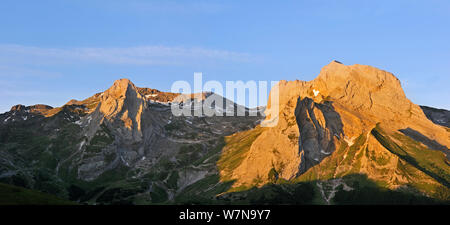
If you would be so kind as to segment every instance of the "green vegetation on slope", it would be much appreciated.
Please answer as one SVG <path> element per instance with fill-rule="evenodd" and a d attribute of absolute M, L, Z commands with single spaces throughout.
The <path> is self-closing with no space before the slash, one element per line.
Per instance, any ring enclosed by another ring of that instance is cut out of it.
<path fill-rule="evenodd" d="M 19 123 L 2 127 L 0 131 L 0 151 L 8 153 L 14 162 L 14 167 L 4 169 L 9 170 L 15 170 L 19 172 L 11 177 L 2 178 L 0 182 L 7 183 L 27 188 L 35 189 L 64 198 L 68 198 L 67 184 L 63 180 L 59 179 L 55 172 L 60 159 L 68 157 L 73 151 L 76 145 L 81 141 L 78 137 L 80 130 L 79 126 L 65 120 L 60 116 L 56 116 L 51 118 L 40 118 L 46 122 L 43 123 L 36 119 L 32 119 Z"/>
<path fill-rule="evenodd" d="M 349 147 L 345 141 L 341 141 L 339 144 L 339 148 L 330 156 L 326 158 L 319 164 L 313 167 L 308 170 L 302 175 L 295 179 L 295 181 L 300 182 L 312 181 L 319 180 L 325 180 L 332 179 L 336 177 L 340 177 L 357 172 L 360 168 L 360 159 L 363 155 L 365 151 L 364 147 L 366 142 L 366 136 L 362 133 L 355 141 L 353 145 Z M 337 171 L 336 170 L 338 166 L 348 168 L 348 169 Z"/>
<path fill-rule="evenodd" d="M 101 153 L 104 148 L 111 144 L 114 140 L 113 136 L 107 127 L 103 124 L 101 124 L 100 128 L 95 134 L 89 143 L 86 147 L 86 152 L 89 153 L 96 154 Z"/>
<path fill-rule="evenodd" d="M 151 199 L 152 199 L 152 203 L 161 203 L 167 201 L 168 197 L 168 196 L 167 192 L 161 187 L 156 185 L 152 187 L 154 188 L 153 189 L 150 193 Z"/>
<path fill-rule="evenodd" d="M 381 187 L 376 183 L 369 179 L 366 175 L 358 174 L 353 174 L 343 177 L 346 184 L 350 186 L 353 190 L 343 190 L 343 186 L 340 186 L 333 199 L 333 204 L 354 205 L 387 205 L 400 205 L 441 204 L 445 203 L 434 199 L 429 198 L 423 195 L 391 190 Z"/>
<path fill-rule="evenodd" d="M 233 182 L 229 181 L 225 182 L 220 182 L 220 178 L 219 175 L 212 175 L 204 178 L 190 185 L 184 189 L 181 193 L 177 195 L 175 199 L 175 203 L 184 204 L 220 204 L 220 201 L 215 200 L 216 196 L 217 195 L 226 191 L 230 188 Z"/>
<path fill-rule="evenodd" d="M 401 146 L 397 144 L 383 132 L 383 131 L 378 124 L 377 127 L 371 131 L 373 136 L 387 149 L 401 158 L 435 179 L 440 183 L 450 188 L 450 167 L 447 160 L 445 156 L 442 152 L 428 149 L 416 141 L 403 134 L 395 134 L 392 136 L 403 144 Z"/>
<path fill-rule="evenodd" d="M 312 183 L 298 183 L 268 184 L 259 188 L 255 187 L 239 192 L 226 192 L 231 186 L 233 182 L 220 183 L 218 175 L 213 175 L 205 178 L 184 189 L 182 193 L 176 197 L 175 202 L 179 204 L 222 204 L 227 205 L 231 204 L 238 205 L 261 204 L 313 204 L 313 200 L 317 194 L 315 189 Z"/>
<path fill-rule="evenodd" d="M 20 187 L 0 183 L 0 205 L 72 205 L 76 203 L 61 199 L 55 196 L 44 193 L 37 191 L 27 189 Z"/>
<path fill-rule="evenodd" d="M 237 133 L 231 136 L 226 137 L 225 140 L 226 145 L 223 149 L 220 158 L 217 163 L 218 168 L 221 173 L 221 181 L 231 181 L 232 171 L 240 165 L 244 159 L 250 148 L 252 144 L 256 139 L 265 129 L 259 126 L 254 129 Z"/>

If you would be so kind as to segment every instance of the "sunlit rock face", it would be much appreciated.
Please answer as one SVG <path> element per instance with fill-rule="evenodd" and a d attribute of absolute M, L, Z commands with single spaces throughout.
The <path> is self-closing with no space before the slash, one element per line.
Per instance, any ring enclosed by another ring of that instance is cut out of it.
<path fill-rule="evenodd" d="M 137 87 L 128 79 L 121 79 L 115 81 L 108 89 L 83 100 L 71 100 L 61 107 L 52 107 L 44 105 L 25 106 L 21 105 L 14 106 L 10 111 L 0 115 L 0 181 L 44 191 L 48 188 L 53 193 L 64 198 L 68 197 L 67 188 L 80 183 L 87 185 L 80 188 L 86 191 L 106 190 L 125 184 L 132 196 L 118 196 L 118 198 L 131 198 L 137 194 L 147 196 L 156 186 L 171 200 L 185 188 L 204 178 L 217 175 L 216 160 L 223 146 L 223 138 L 237 132 L 254 128 L 263 118 L 264 106 L 253 109 L 247 108 L 216 94 L 210 92 L 187 94 L 165 92 L 154 89 Z M 233 116 L 208 116 L 195 114 L 209 97 L 220 99 L 223 105 L 213 104 L 208 107 L 212 112 L 224 112 L 230 108 Z M 195 112 L 190 115 L 174 116 L 171 105 L 186 106 L 188 112 Z M 111 201 L 101 200 L 100 194 L 80 201 L 111 203 Z M 257 116 L 249 116 L 249 111 L 257 112 Z M 245 116 L 236 116 L 241 110 Z M 193 102 L 200 103 L 198 108 Z M 47 182 L 45 186 L 38 183 Z"/>
<path fill-rule="evenodd" d="M 427 118 L 420 107 L 412 103 L 406 96 L 398 79 L 391 73 L 367 65 L 353 65 L 349 66 L 334 61 L 322 68 L 317 78 L 311 81 L 280 81 L 277 85 L 279 93 L 279 122 L 275 127 L 267 128 L 255 139 L 241 164 L 232 172 L 236 186 L 262 185 L 270 181 L 269 172 L 274 169 L 279 177 L 287 180 L 300 179 L 330 179 L 352 173 L 360 173 L 367 174 L 372 178 L 386 182 L 392 189 L 409 183 L 408 174 L 399 168 L 408 163 L 391 152 L 371 134 L 378 125 L 388 135 L 398 135 L 402 129 L 411 129 L 443 146 L 443 153 L 449 155 L 450 138 L 449 133 L 445 128 L 435 124 Z M 414 182 L 423 184 L 430 183 L 439 184 L 418 169 L 412 169 L 408 172 L 417 175 Z M 377 157 L 385 159 L 382 165 L 377 161 Z M 271 112 L 270 98 L 266 112 Z M 402 142 L 394 139 L 398 144 Z"/>
<path fill-rule="evenodd" d="M 317 186 L 320 192 L 335 192 L 342 184 L 345 190 L 359 189 L 348 176 L 357 175 L 384 188 L 403 190 L 444 200 L 450 197 L 450 166 L 448 116 L 448 111 L 417 106 L 407 99 L 397 78 L 390 73 L 370 66 L 358 65 L 347 66 L 334 61 L 322 69 L 317 78 L 311 81 L 281 81 L 271 90 L 278 90 L 279 98 L 270 97 L 263 117 L 264 107 L 248 109 L 213 93 L 179 94 L 137 87 L 127 79 L 118 80 L 108 89 L 83 100 L 71 100 L 60 108 L 41 105 L 28 106 L 18 105 L 0 116 L 0 181 L 53 193 L 67 199 L 70 191 L 81 192 L 73 184 L 86 191 L 86 198 L 74 197 L 75 201 L 107 204 L 115 202 L 144 203 L 177 202 L 180 196 L 189 199 L 194 196 L 211 201 L 234 196 L 229 199 L 246 199 L 246 190 L 255 186 L 261 187 L 266 184 L 304 181 Z M 216 116 L 194 115 L 201 107 L 191 103 L 203 103 L 211 97 L 224 100 L 208 105 L 212 112 L 228 112 L 228 106 L 234 106 L 233 116 Z M 186 106 L 193 115 L 174 116 L 172 106 Z M 258 111 L 257 116 L 237 116 L 241 111 L 248 115 L 250 111 Z M 285 189 L 286 185 L 269 185 L 263 188 Z M 327 203 L 333 202 L 331 194 L 324 198 Z M 272 127 L 264 127 L 263 124 L 276 124 Z"/>
<path fill-rule="evenodd" d="M 113 124 L 114 128 L 119 130 L 120 134 L 125 139 L 138 142 L 138 141 L 142 140 L 142 119 L 144 111 L 148 108 L 148 104 L 144 96 L 140 94 L 134 84 L 127 79 L 122 79 L 114 82 L 114 84 L 106 91 L 102 95 L 97 111 Z"/>

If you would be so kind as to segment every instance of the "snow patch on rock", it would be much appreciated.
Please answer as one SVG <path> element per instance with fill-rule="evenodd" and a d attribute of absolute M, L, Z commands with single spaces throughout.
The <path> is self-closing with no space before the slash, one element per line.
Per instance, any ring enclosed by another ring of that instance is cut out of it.
<path fill-rule="evenodd" d="M 316 98 L 317 96 L 320 92 L 319 90 L 313 89 L 313 93 Z"/>

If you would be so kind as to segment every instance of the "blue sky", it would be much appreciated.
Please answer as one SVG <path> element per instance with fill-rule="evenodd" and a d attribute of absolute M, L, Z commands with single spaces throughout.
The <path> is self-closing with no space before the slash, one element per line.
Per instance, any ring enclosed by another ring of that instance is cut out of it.
<path fill-rule="evenodd" d="M 12 105 L 19 104 L 29 105 L 41 103 L 59 107 L 71 99 L 83 99 L 108 88 L 114 80 L 125 77 L 131 79 L 137 86 L 150 87 L 168 91 L 175 80 L 192 81 L 194 72 L 202 72 L 205 80 L 217 80 L 223 83 L 227 80 L 310 80 L 315 78 L 323 66 L 335 59 L 347 64 L 362 64 L 371 65 L 392 72 L 400 79 L 408 97 L 415 103 L 450 109 L 450 2 L 442 0 L 356 1 L 338 0 L 320 1 L 207 1 L 75 0 L 34 1 L 2 0 L 0 7 L 0 112 L 7 111 Z"/>

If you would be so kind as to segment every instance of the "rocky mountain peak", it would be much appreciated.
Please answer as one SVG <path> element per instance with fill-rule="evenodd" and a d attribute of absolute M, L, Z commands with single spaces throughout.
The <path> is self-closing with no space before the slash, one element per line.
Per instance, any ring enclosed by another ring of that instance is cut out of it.
<path fill-rule="evenodd" d="M 15 105 L 11 107 L 10 111 L 21 111 L 25 109 L 25 105 L 17 104 L 19 105 Z"/>
<path fill-rule="evenodd" d="M 187 202 L 183 199 L 204 199 L 209 203 L 213 200 L 222 203 L 248 198 L 253 204 L 252 196 L 261 196 L 265 203 L 268 195 L 252 192 L 286 194 L 294 193 L 293 199 L 297 198 L 298 188 L 311 182 L 327 204 L 339 199 L 332 197 L 344 192 L 366 190 L 359 184 L 375 183 L 384 189 L 424 194 L 441 199 L 448 199 L 450 179 L 450 154 L 449 111 L 423 107 L 426 117 L 419 107 L 407 99 L 398 80 L 393 74 L 370 66 L 358 65 L 347 66 L 335 60 L 324 67 L 316 79 L 309 81 L 281 81 L 274 87 L 279 89 L 279 102 L 268 102 L 269 115 L 278 123 L 273 127 L 258 126 L 263 116 L 173 116 L 170 105 L 187 105 L 196 111 L 196 104 L 191 101 L 206 101 L 208 96 L 223 98 L 211 92 L 188 94 L 164 92 L 154 89 L 136 87 L 129 79 L 121 79 L 114 82 L 110 88 L 83 100 L 71 100 L 65 106 L 54 108 L 43 105 L 26 106 L 16 105 L 10 111 L 0 115 L 0 136 L 3 146 L 0 150 L 0 177 L 3 181 L 16 182 L 44 191 L 50 191 L 83 203 L 116 203 L 129 201 L 158 203 Z M 236 103 L 225 99 L 223 105 L 214 105 L 214 109 L 221 113 L 230 105 L 240 108 Z M 276 203 L 291 197 L 276 198 Z M 302 183 L 298 187 L 288 186 L 298 182 Z M 253 109 L 241 108 L 247 113 Z"/>
<path fill-rule="evenodd" d="M 128 79 L 121 79 L 114 81 L 113 85 L 107 90 L 105 91 L 103 96 L 107 97 L 111 97 L 119 99 L 125 97 L 125 95 L 128 91 L 137 93 L 137 89 L 135 85 Z"/>
<path fill-rule="evenodd" d="M 95 97 L 98 101 L 96 108 L 91 114 L 91 115 L 84 120 L 91 121 L 87 129 L 88 136 L 93 136 L 100 127 L 100 124 L 104 124 L 118 132 L 125 139 L 136 141 L 140 141 L 142 137 L 141 121 L 144 111 L 148 108 L 148 103 L 145 98 L 145 97 L 140 94 L 137 87 L 128 79 L 121 79 L 115 81 L 111 87 L 102 93 Z"/>
<path fill-rule="evenodd" d="M 280 94 L 279 105 L 288 105 L 289 101 L 294 101 L 299 97 L 303 98 L 308 97 L 319 103 L 326 101 L 331 101 L 344 106 L 349 109 L 362 113 L 376 121 L 389 120 L 401 121 L 405 118 L 416 118 L 425 119 L 425 116 L 420 108 L 409 100 L 406 96 L 401 86 L 400 80 L 391 73 L 371 66 L 355 64 L 356 65 L 345 65 L 337 61 L 333 61 L 322 68 L 319 75 L 313 80 L 308 82 L 304 81 L 280 81 L 278 84 Z"/>
<path fill-rule="evenodd" d="M 391 73 L 371 66 L 357 64 L 348 66 L 336 61 L 333 61 L 322 68 L 321 72 L 315 80 L 316 85 L 322 85 L 330 91 L 336 91 L 336 89 L 341 89 L 341 94 L 347 94 L 349 93 L 342 92 L 349 83 L 357 83 L 362 88 L 368 88 L 372 90 L 383 88 L 389 88 L 390 91 L 401 94 L 403 98 L 405 96 L 398 78 Z"/>
<path fill-rule="evenodd" d="M 134 85 L 129 79 L 125 78 L 120 78 L 122 79 L 115 80 L 112 86 L 115 87 L 113 86 L 121 87 L 125 87 L 125 88 L 129 86 L 130 85 L 134 86 Z"/>
<path fill-rule="evenodd" d="M 20 112 L 25 111 L 33 113 L 43 113 L 49 110 L 53 109 L 53 107 L 47 105 L 39 104 L 29 106 L 21 105 L 23 104 L 20 104 L 13 106 L 10 111 L 13 112 Z"/>
<path fill-rule="evenodd" d="M 367 116 L 378 122 L 391 120 L 402 121 L 406 118 L 412 118 L 425 119 L 425 116 L 420 108 L 409 100 L 406 96 L 401 86 L 400 80 L 391 73 L 371 66 L 355 64 L 348 66 L 334 61 L 322 68 L 321 72 L 315 80 L 311 82 L 312 98 L 321 98 L 333 101 L 345 106 L 347 108 L 362 113 Z"/>
<path fill-rule="evenodd" d="M 399 81 L 393 74 L 371 66 L 357 64 L 348 66 L 336 61 L 332 62 L 323 67 L 319 75 L 313 81 L 280 81 L 271 91 L 279 90 L 279 99 L 278 103 L 279 111 L 268 102 L 266 121 L 270 121 L 273 116 L 278 116 L 278 122 L 276 126 L 264 130 L 252 144 L 248 154 L 241 164 L 233 172 L 233 178 L 237 180 L 235 186 L 252 184 L 256 178 L 261 177 L 269 180 L 268 174 L 272 168 L 278 171 L 279 177 L 289 180 L 302 174 L 307 170 L 320 164 L 337 150 L 348 148 L 365 138 L 367 142 L 372 141 L 369 146 L 373 149 L 383 149 L 382 145 L 370 138 L 371 132 L 379 123 L 387 132 L 396 133 L 400 130 L 408 129 L 434 140 L 444 146 L 450 146 L 449 136 L 447 131 L 428 120 L 420 107 L 412 103 L 406 96 Z"/>

